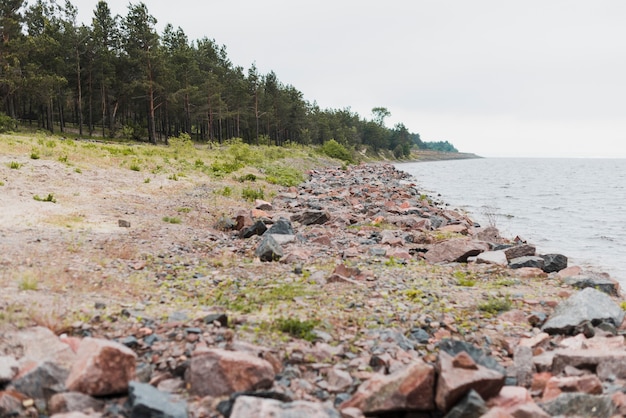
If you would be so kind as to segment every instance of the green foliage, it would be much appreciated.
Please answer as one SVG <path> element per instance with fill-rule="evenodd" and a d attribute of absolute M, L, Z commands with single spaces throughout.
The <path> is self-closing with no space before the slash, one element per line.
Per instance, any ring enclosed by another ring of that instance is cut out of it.
<path fill-rule="evenodd" d="M 250 201 L 253 201 L 257 199 L 264 199 L 264 191 L 261 189 L 255 189 L 247 187 L 245 187 L 242 191 L 241 195 L 243 199 Z"/>
<path fill-rule="evenodd" d="M 332 158 L 334 158 L 351 163 L 353 159 L 351 152 L 341 144 L 334 140 L 335 139 L 330 139 L 323 144 L 321 151 L 326 155 Z"/>
<path fill-rule="evenodd" d="M 0 186 L 4 186 L 5 185 L 4 181 L 0 181 Z"/>
<path fill-rule="evenodd" d="M 52 193 L 50 193 L 45 197 L 43 197 L 43 198 L 37 195 L 34 195 L 33 198 L 34 200 L 42 202 L 48 202 L 55 203 L 57 202 Z"/>
<path fill-rule="evenodd" d="M 0 133 L 5 133 L 13 131 L 16 127 L 16 121 L 9 116 L 2 112 L 0 112 Z"/>
<path fill-rule="evenodd" d="M 222 177 L 226 175 L 234 172 L 238 170 L 244 166 L 244 165 L 238 162 L 232 161 L 218 161 L 211 164 L 210 169 L 213 175 L 217 177 Z"/>
<path fill-rule="evenodd" d="M 22 291 L 33 291 L 38 289 L 38 281 L 34 276 L 30 274 L 26 274 L 19 280 L 18 285 L 18 289 Z"/>
<path fill-rule="evenodd" d="M 129 169 L 130 167 L 130 170 L 139 172 L 141 169 L 140 164 L 139 166 L 138 162 L 135 161 L 131 163 Z"/>
<path fill-rule="evenodd" d="M 176 153 L 189 152 L 195 150 L 194 145 L 189 134 L 185 133 L 181 133 L 178 137 L 169 137 L 168 142 L 169 146 L 174 149 Z"/>
<path fill-rule="evenodd" d="M 164 222 L 172 224 L 181 224 L 182 222 L 182 220 L 181 219 L 177 217 L 172 217 L 166 216 L 161 219 L 164 221 Z"/>
<path fill-rule="evenodd" d="M 250 182 L 254 182 L 257 180 L 257 176 L 253 174 L 249 173 L 239 177 L 237 180 L 242 183 L 247 181 Z"/>
<path fill-rule="evenodd" d="M 189 213 L 191 212 L 191 208 L 187 207 L 181 207 L 177 209 L 177 212 L 182 213 Z"/>
<path fill-rule="evenodd" d="M 303 182 L 304 177 L 301 171 L 295 168 L 283 166 L 272 165 L 265 168 L 266 179 L 269 183 L 282 185 L 288 187 L 295 186 Z"/>
<path fill-rule="evenodd" d="M 227 186 L 224 186 L 224 187 L 218 190 L 214 191 L 214 193 L 225 197 L 229 197 L 231 196 L 233 191 L 231 187 Z"/>
<path fill-rule="evenodd" d="M 457 281 L 457 285 L 459 286 L 468 287 L 472 287 L 476 284 L 476 280 L 474 276 L 469 274 L 468 273 L 463 271 L 458 270 L 453 273 L 453 275 Z"/>
<path fill-rule="evenodd" d="M 20 169 L 22 166 L 22 164 L 16 161 L 11 161 L 8 165 L 10 169 Z"/>
<path fill-rule="evenodd" d="M 34 160 L 40 159 L 40 155 L 38 150 L 34 149 L 31 151 L 30 158 Z"/>
<path fill-rule="evenodd" d="M 279 317 L 274 322 L 275 327 L 280 331 L 288 334 L 296 338 L 303 339 L 310 342 L 314 341 L 316 337 L 313 331 L 315 327 L 319 325 L 319 320 L 306 320 L 302 321 L 296 318 L 289 318 Z"/>
<path fill-rule="evenodd" d="M 509 295 L 502 297 L 498 297 L 490 296 L 487 301 L 479 304 L 478 307 L 479 310 L 490 314 L 498 314 L 498 313 L 510 310 L 512 306 L 512 303 Z"/>

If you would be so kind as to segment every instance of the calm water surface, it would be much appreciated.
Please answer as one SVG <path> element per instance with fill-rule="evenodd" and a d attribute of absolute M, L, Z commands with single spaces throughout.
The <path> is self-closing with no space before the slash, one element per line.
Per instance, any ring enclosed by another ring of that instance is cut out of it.
<path fill-rule="evenodd" d="M 484 159 L 397 164 L 397 168 L 413 175 L 422 191 L 434 196 L 453 207 L 466 211 L 472 219 L 484 225 L 494 221 L 502 235 L 511 238 L 517 235 L 537 246 L 539 253 L 559 252 L 569 257 L 571 265 L 576 264 L 607 272 L 626 288 L 626 159 L 539 159 L 490 158 Z"/>

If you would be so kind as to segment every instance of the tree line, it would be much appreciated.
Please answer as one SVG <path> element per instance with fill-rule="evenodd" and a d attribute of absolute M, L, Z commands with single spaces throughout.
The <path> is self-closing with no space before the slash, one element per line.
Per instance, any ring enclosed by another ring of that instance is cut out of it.
<path fill-rule="evenodd" d="M 52 0 L 39 0 L 28 6 L 25 0 L 3 0 L 0 5 L 0 112 L 22 123 L 53 132 L 75 132 L 82 136 L 125 137 L 157 143 L 185 132 L 198 141 L 222 141 L 236 137 L 248 143 L 280 145 L 290 142 L 305 144 L 322 144 L 332 139 L 345 146 L 353 148 L 366 146 L 374 150 L 391 150 L 398 157 L 409 155 L 411 147 L 438 149 L 443 145 L 447 151 L 457 151 L 449 142 L 422 142 L 418 133 L 410 133 L 402 123 L 386 128 L 383 120 L 391 114 L 383 107 L 374 108 L 372 121 L 365 119 L 349 109 L 322 109 L 315 103 L 308 102 L 294 86 L 283 84 L 274 72 L 260 74 L 254 63 L 247 71 L 229 60 L 225 47 L 206 37 L 191 42 L 182 28 L 167 24 L 161 35 L 154 29 L 157 22 L 144 3 L 129 4 L 126 16 L 113 15 L 106 1 L 100 1 L 93 12 L 92 24 L 88 26 L 77 22 L 77 8 L 68 0 L 62 5 Z"/>

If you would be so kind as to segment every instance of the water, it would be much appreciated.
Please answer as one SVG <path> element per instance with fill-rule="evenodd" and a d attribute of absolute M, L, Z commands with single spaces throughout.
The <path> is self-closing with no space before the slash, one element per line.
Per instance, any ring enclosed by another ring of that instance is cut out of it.
<path fill-rule="evenodd" d="M 490 158 L 483 159 L 444 161 L 398 164 L 398 168 L 414 176 L 421 190 L 455 208 L 463 210 L 483 226 L 493 222 L 503 236 L 511 238 L 518 236 L 537 246 L 539 253 L 560 253 L 568 256 L 571 265 L 577 265 L 608 273 L 626 288 L 626 159 L 558 159 Z"/>

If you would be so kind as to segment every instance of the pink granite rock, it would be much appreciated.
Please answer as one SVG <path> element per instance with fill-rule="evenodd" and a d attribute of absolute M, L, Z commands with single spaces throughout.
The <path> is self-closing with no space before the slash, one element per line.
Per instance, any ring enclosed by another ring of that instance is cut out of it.
<path fill-rule="evenodd" d="M 432 246 L 432 247 L 425 255 L 425 259 L 431 263 L 462 262 L 466 262 L 469 257 L 477 255 L 489 249 L 488 244 L 481 242 L 468 239 L 451 239 Z"/>
<path fill-rule="evenodd" d="M 247 353 L 231 351 L 220 349 L 210 349 L 194 354 L 191 360 L 188 383 L 190 384 L 190 390 L 193 395 L 204 396 L 220 396 L 229 395 L 234 392 L 268 388 L 272 386 L 275 375 L 272 365 L 267 361 Z"/>
<path fill-rule="evenodd" d="M 234 403 L 230 418 L 287 418 L 296 417 L 319 418 L 339 418 L 337 411 L 323 403 L 303 401 L 296 401 L 288 403 L 281 402 L 277 400 L 248 396 L 239 396 Z"/>
<path fill-rule="evenodd" d="M 94 396 L 104 396 L 128 392 L 128 382 L 135 378 L 135 372 L 137 356 L 132 350 L 121 344 L 111 341 L 100 339 L 86 338 L 81 341 L 77 354 L 77 359 L 72 368 L 66 382 L 66 386 L 69 390 L 83 393 Z"/>

